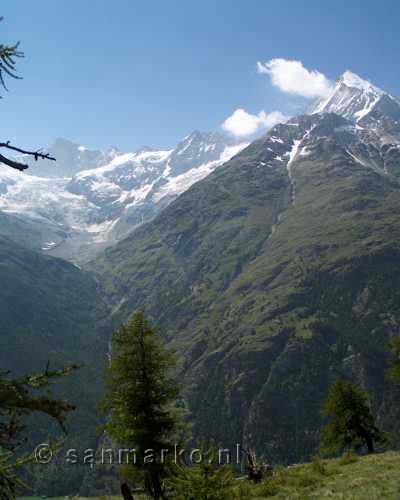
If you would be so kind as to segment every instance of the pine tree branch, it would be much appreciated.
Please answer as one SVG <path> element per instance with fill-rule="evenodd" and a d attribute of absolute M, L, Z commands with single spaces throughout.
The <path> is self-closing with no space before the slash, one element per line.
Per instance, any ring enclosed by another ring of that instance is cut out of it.
<path fill-rule="evenodd" d="M 19 42 L 13 45 L 8 45 L 0 44 L 0 84 L 6 91 L 8 90 L 4 79 L 4 74 L 14 79 L 22 79 L 22 77 L 18 76 L 16 72 L 16 59 L 23 58 L 25 54 L 19 50 Z M 4 18 L 0 16 L 0 23 Z"/>

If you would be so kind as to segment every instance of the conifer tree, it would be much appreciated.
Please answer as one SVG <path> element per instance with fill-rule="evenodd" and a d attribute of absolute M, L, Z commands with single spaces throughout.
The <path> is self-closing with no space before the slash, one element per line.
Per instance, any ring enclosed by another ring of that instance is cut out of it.
<path fill-rule="evenodd" d="M 0 500 L 15 498 L 18 487 L 23 485 L 18 476 L 18 470 L 33 460 L 31 456 L 18 457 L 18 450 L 23 441 L 22 437 L 24 428 L 23 417 L 35 412 L 44 413 L 57 420 L 64 432 L 66 415 L 75 408 L 63 400 L 56 400 L 39 392 L 48 387 L 55 379 L 68 375 L 73 370 L 77 368 L 74 364 L 61 370 L 50 371 L 48 367 L 41 373 L 29 375 L 16 379 L 10 379 L 8 372 L 0 372 Z"/>
<path fill-rule="evenodd" d="M 231 500 L 233 497 L 234 486 L 235 482 L 233 476 L 232 471 L 229 465 L 220 463 L 220 458 L 218 455 L 215 444 L 211 442 L 208 446 L 204 444 L 200 447 L 200 458 L 199 463 L 188 467 L 188 466 L 179 467 L 176 476 L 171 482 L 175 500 Z"/>
<path fill-rule="evenodd" d="M 16 68 L 16 62 L 18 58 L 23 58 L 24 56 L 23 52 L 19 48 L 19 42 L 13 44 L 4 44 L 0 43 L 0 85 L 7 91 L 7 87 L 5 81 L 5 77 L 6 75 L 14 79 L 20 79 L 21 77 L 17 75 Z M 0 22 L 3 21 L 3 17 L 0 17 Z"/>
<path fill-rule="evenodd" d="M 159 338 L 150 326 L 142 313 L 138 312 L 134 314 L 127 324 L 114 333 L 112 345 L 112 357 L 108 369 L 106 395 L 102 406 L 105 411 L 111 413 L 105 428 L 116 443 L 135 450 L 135 463 L 130 463 L 128 475 L 136 477 L 135 471 L 140 471 L 146 491 L 155 499 L 166 498 L 165 479 L 170 475 L 173 464 L 170 460 L 181 428 L 181 420 L 176 408 L 176 402 L 179 392 L 178 386 L 172 374 L 175 364 L 175 360 L 171 353 L 164 349 Z M 168 450 L 167 454 L 161 450 Z"/>
<path fill-rule="evenodd" d="M 374 453 L 374 443 L 384 441 L 384 435 L 377 427 L 370 408 L 370 398 L 367 392 L 360 387 L 348 381 L 342 380 L 338 380 L 331 387 L 327 398 L 322 408 L 323 414 L 329 418 L 327 425 L 322 429 L 321 436 L 321 441 L 322 449 L 329 451 L 335 451 L 352 447 L 358 447 L 366 445 L 368 453 Z"/>

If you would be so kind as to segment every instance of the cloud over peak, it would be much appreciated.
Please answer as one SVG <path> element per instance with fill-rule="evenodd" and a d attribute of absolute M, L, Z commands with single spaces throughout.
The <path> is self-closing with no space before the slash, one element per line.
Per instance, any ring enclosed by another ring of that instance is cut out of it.
<path fill-rule="evenodd" d="M 286 93 L 299 96 L 310 99 L 317 99 L 326 98 L 331 92 L 335 84 L 322 73 L 316 70 L 310 70 L 305 67 L 301 61 L 278 58 L 274 58 L 265 62 L 257 62 L 257 69 L 259 74 L 267 75 L 274 86 Z M 231 134 L 240 137 L 251 136 L 260 131 L 269 129 L 278 123 L 283 123 L 289 118 L 279 111 L 268 113 L 261 111 L 257 114 L 251 114 L 242 108 L 238 108 L 223 122 L 222 128 Z"/>
<path fill-rule="evenodd" d="M 276 58 L 264 63 L 257 62 L 257 68 L 259 73 L 266 74 L 270 77 L 272 84 L 284 92 L 293 94 L 308 98 L 319 98 L 326 97 L 332 89 L 333 85 L 331 81 L 323 74 L 316 70 L 309 70 L 304 67 L 301 61 L 292 60 L 288 60 L 280 58 Z"/>
<path fill-rule="evenodd" d="M 281 123 L 289 119 L 279 111 L 274 111 L 268 114 L 264 110 L 255 115 L 250 113 L 241 108 L 238 108 L 223 122 L 222 127 L 224 130 L 236 136 L 240 137 L 249 136 L 263 129 L 267 129 L 272 127 L 278 123 Z"/>

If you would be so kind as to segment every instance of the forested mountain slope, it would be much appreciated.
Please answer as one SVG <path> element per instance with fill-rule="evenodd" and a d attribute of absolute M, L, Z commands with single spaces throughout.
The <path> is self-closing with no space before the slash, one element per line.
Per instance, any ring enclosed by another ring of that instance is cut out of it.
<path fill-rule="evenodd" d="M 14 377 L 42 371 L 48 366 L 50 370 L 57 369 L 69 364 L 79 364 L 80 368 L 62 381 L 57 387 L 57 395 L 77 405 L 77 410 L 70 419 L 68 426 L 74 439 L 79 435 L 83 444 L 96 436 L 96 405 L 103 378 L 102 374 L 108 346 L 109 330 L 104 326 L 107 319 L 107 310 L 98 293 L 96 284 L 90 276 L 75 266 L 60 259 L 45 256 L 18 245 L 6 238 L 0 238 L 0 365 L 2 370 L 10 370 L 10 374 Z M 37 436 L 48 437 L 50 431 L 45 422 L 40 420 L 41 424 L 35 423 L 33 434 Z M 53 430 L 59 432 L 55 424 Z"/>
<path fill-rule="evenodd" d="M 384 377 L 388 339 L 400 331 L 399 315 L 400 293 L 396 284 L 400 278 L 399 218 L 400 200 L 400 155 L 398 125 L 400 110 L 396 100 L 391 100 L 390 114 L 384 114 L 386 108 L 372 108 L 361 117 L 347 119 L 336 113 L 316 113 L 292 119 L 286 124 L 276 126 L 263 138 L 253 143 L 223 166 L 184 193 L 153 221 L 143 226 L 91 264 L 115 309 L 116 318 L 123 321 L 133 309 L 144 308 L 166 332 L 167 340 L 182 353 L 182 371 L 185 376 L 187 400 L 192 412 L 195 432 L 200 436 L 212 436 L 228 445 L 240 442 L 254 445 L 273 460 L 298 460 L 308 455 L 316 445 L 321 422 L 320 407 L 329 385 L 339 375 L 349 375 L 374 393 L 377 413 L 386 405 L 385 418 L 389 427 L 397 422 L 388 406 L 392 389 Z"/>

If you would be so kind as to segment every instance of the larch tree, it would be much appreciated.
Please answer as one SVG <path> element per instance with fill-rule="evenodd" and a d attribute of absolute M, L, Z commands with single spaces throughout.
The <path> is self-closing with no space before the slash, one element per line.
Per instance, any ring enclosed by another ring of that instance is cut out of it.
<path fill-rule="evenodd" d="M 203 442 L 199 450 L 199 456 L 196 463 L 189 466 L 178 466 L 176 476 L 170 480 L 174 494 L 173 498 L 177 500 L 229 500 L 234 497 L 235 485 L 235 480 L 231 468 L 228 464 L 221 463 L 221 455 L 215 443 L 211 441 L 210 443 Z"/>
<path fill-rule="evenodd" d="M 375 424 L 375 420 L 370 407 L 370 398 L 367 392 L 360 387 L 346 380 L 338 380 L 331 387 L 327 398 L 322 409 L 324 415 L 330 419 L 321 432 L 321 446 L 323 450 L 330 451 L 335 451 L 352 447 L 366 446 L 368 453 L 373 453 L 375 442 L 384 442 L 384 435 Z"/>
<path fill-rule="evenodd" d="M 134 314 L 127 323 L 114 333 L 112 344 L 112 355 L 108 369 L 106 394 L 102 407 L 110 415 L 105 430 L 116 443 L 135 450 L 135 462 L 125 468 L 128 477 L 141 479 L 148 494 L 156 500 L 166 498 L 165 480 L 169 477 L 174 465 L 171 460 L 174 452 L 175 444 L 179 444 L 179 436 L 182 429 L 182 421 L 176 402 L 179 395 L 179 388 L 174 376 L 175 362 L 174 356 L 162 346 L 161 340 L 146 320 L 143 313 L 139 312 Z"/>
<path fill-rule="evenodd" d="M 61 428 L 65 431 L 65 422 L 67 414 L 76 408 L 63 400 L 56 400 L 42 392 L 55 380 L 68 374 L 77 368 L 75 364 L 62 369 L 50 371 L 48 367 L 41 373 L 28 375 L 15 379 L 11 379 L 8 372 L 0 372 L 0 500 L 9 500 L 16 497 L 18 487 L 23 485 L 18 476 L 18 470 L 28 463 L 32 462 L 33 457 L 29 455 L 19 456 L 19 449 L 24 442 L 24 417 L 36 412 L 44 413 L 53 418 L 60 424 Z"/>

